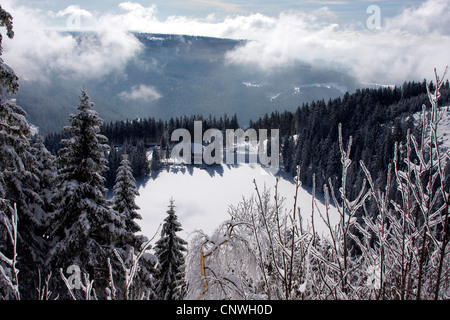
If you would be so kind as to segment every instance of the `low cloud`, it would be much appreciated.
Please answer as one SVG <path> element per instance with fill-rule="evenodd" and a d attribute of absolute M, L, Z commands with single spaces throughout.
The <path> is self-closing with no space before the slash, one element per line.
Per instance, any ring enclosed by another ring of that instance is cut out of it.
<path fill-rule="evenodd" d="M 123 100 L 140 100 L 146 102 L 148 102 L 160 99 L 163 96 L 152 86 L 147 86 L 143 84 L 141 84 L 137 86 L 133 86 L 130 91 L 123 91 L 118 94 L 119 97 Z"/>
<path fill-rule="evenodd" d="M 46 13 L 23 6 L 15 6 L 8 1 L 3 7 L 12 14 L 14 21 L 14 27 L 15 35 L 13 39 L 4 42 L 4 59 L 16 72 L 22 80 L 33 80 L 46 81 L 49 72 L 57 72 L 60 76 L 85 79 L 102 77 L 116 71 L 121 71 L 131 59 L 137 56 L 142 49 L 142 44 L 131 34 L 125 29 L 120 26 L 97 24 L 95 33 L 86 33 L 78 38 L 69 33 L 62 33 L 56 30 L 51 30 L 46 24 L 46 20 L 56 16 L 72 18 L 76 15 L 80 15 L 81 23 L 96 21 L 95 17 L 87 11 L 75 6 L 71 6 L 57 13 Z"/>

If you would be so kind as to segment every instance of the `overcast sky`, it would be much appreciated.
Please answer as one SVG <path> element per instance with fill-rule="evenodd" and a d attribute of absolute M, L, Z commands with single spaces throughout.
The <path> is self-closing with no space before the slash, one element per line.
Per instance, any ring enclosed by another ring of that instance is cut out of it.
<path fill-rule="evenodd" d="M 253 40 L 245 46 L 227 55 L 228 63 L 251 65 L 269 71 L 288 66 L 298 60 L 346 70 L 364 82 L 391 83 L 397 84 L 407 80 L 431 79 L 434 67 L 442 71 L 450 62 L 450 0 L 402 1 L 373 1 L 369 0 L 353 1 L 338 0 L 322 1 L 270 1 L 187 0 L 83 1 L 59 0 L 2 0 L 2 7 L 14 16 L 15 38 L 5 43 L 5 60 L 25 79 L 35 78 L 45 70 L 57 68 L 73 72 L 85 77 L 99 77 L 121 68 L 142 50 L 139 42 L 127 31 L 199 35 Z M 102 36 L 97 43 L 85 43 L 82 47 L 70 36 L 55 31 L 55 30 L 91 30 L 100 32 Z M 374 4 L 378 10 L 373 12 Z"/>

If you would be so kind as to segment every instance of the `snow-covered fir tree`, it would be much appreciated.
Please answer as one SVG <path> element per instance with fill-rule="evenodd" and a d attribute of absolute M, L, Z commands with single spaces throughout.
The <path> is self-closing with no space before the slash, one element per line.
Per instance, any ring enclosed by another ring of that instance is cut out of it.
<path fill-rule="evenodd" d="M 141 229 L 139 225 L 135 220 L 142 219 L 141 215 L 138 212 L 139 208 L 134 200 L 139 194 L 138 190 L 129 159 L 128 154 L 123 154 L 120 166 L 117 170 L 115 184 L 113 189 L 114 195 L 112 200 L 114 209 L 120 214 L 121 218 L 125 225 L 125 229 L 119 240 L 115 248 L 122 249 L 126 263 L 131 263 L 133 258 L 133 254 L 142 250 L 142 246 L 148 241 L 147 237 L 137 234 Z M 138 262 L 139 266 L 133 285 L 130 289 L 131 298 L 137 298 L 146 297 L 151 299 L 155 298 L 153 278 L 156 258 L 148 252 L 142 255 Z"/>
<path fill-rule="evenodd" d="M 37 162 L 31 151 L 30 140 L 31 136 L 30 127 L 26 119 L 27 114 L 21 107 L 17 105 L 15 99 L 8 96 L 17 92 L 19 87 L 18 78 L 13 70 L 0 58 L 0 150 L 0 194 L 2 206 L 1 211 L 7 218 L 16 210 L 18 215 L 17 236 L 17 251 L 21 253 L 18 258 L 19 280 L 21 284 L 22 293 L 21 298 L 27 299 L 32 298 L 38 281 L 38 273 L 43 267 L 43 257 L 46 256 L 42 221 L 46 213 L 42 207 L 42 201 L 38 193 L 39 187 L 39 181 L 37 173 Z M 12 40 L 14 35 L 11 15 L 0 7 L 0 26 L 6 26 L 6 36 Z M 8 242 L 4 241 L 7 237 L 4 230 L 0 225 L 0 252 L 10 255 L 12 249 Z M 0 35 L 0 57 L 2 53 L 2 39 Z"/>
<path fill-rule="evenodd" d="M 107 190 L 104 186 L 105 179 L 101 174 L 108 169 L 105 154 L 109 149 L 107 138 L 99 133 L 102 120 L 93 109 L 94 105 L 85 90 L 82 90 L 78 107 L 79 113 L 75 115 L 70 115 L 69 120 L 71 124 L 63 129 L 71 137 L 60 142 L 64 146 L 59 152 L 58 191 L 55 195 L 54 200 L 58 205 L 53 218 L 51 235 L 52 249 L 49 257 L 53 271 L 57 272 L 61 267 L 65 273 L 68 266 L 74 265 L 78 266 L 83 274 L 89 275 L 89 279 L 94 281 L 94 285 L 98 297 L 102 298 L 108 285 L 109 273 L 107 258 L 114 257 L 113 248 L 123 235 L 125 225 L 120 216 L 114 209 L 110 208 L 106 198 Z M 114 272 L 120 272 L 121 268 L 115 259 L 111 259 Z M 64 285 L 59 292 L 64 293 Z"/>
<path fill-rule="evenodd" d="M 155 249 L 155 254 L 159 262 L 157 269 L 157 274 L 156 293 L 159 299 L 166 300 L 182 300 L 185 295 L 185 287 L 186 287 L 184 274 L 185 264 L 185 259 L 184 254 L 187 250 L 186 248 L 187 242 L 175 234 L 182 230 L 181 224 L 178 222 L 173 199 L 171 199 L 169 205 L 168 216 L 165 218 L 161 233 L 161 238 L 156 242 Z"/>
<path fill-rule="evenodd" d="M 123 154 L 121 164 L 117 171 L 115 185 L 114 185 L 113 209 L 117 211 L 121 215 L 121 219 L 125 224 L 126 233 L 124 233 L 119 241 L 118 245 L 122 247 L 128 245 L 130 245 L 137 249 L 139 249 L 142 243 L 146 241 L 142 236 L 137 236 L 136 233 L 141 230 L 140 226 L 136 223 L 135 219 L 142 219 L 141 215 L 136 211 L 140 208 L 136 205 L 135 199 L 139 194 L 127 154 Z"/>

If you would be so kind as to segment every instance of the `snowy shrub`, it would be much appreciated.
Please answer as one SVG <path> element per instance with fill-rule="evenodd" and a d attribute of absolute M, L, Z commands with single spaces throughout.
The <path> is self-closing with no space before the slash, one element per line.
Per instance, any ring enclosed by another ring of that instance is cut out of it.
<path fill-rule="evenodd" d="M 256 195 L 249 198 L 245 198 L 235 207 L 231 206 L 229 211 L 231 219 L 224 222 L 210 238 L 199 230 L 196 235 L 191 241 L 188 253 L 187 268 L 188 298 L 239 299 L 288 299 L 302 292 L 304 286 L 303 279 L 306 271 L 303 267 L 306 263 L 308 247 L 312 237 L 302 230 L 301 222 L 297 215 L 292 213 L 284 214 L 283 209 L 283 199 L 279 199 L 279 195 L 275 192 L 275 203 L 272 203 L 270 191 L 266 189 L 261 193 L 255 183 Z"/>
<path fill-rule="evenodd" d="M 0 218 L 3 226 L 6 230 L 12 250 L 12 257 L 8 258 L 5 254 L 0 251 L 0 298 L 10 299 L 9 298 L 20 300 L 20 296 L 18 276 L 19 271 L 17 267 L 17 209 L 15 204 L 12 212 L 11 217 L 7 217 L 6 212 L 12 210 L 4 210 L 6 206 L 4 200 L 0 198 Z"/>

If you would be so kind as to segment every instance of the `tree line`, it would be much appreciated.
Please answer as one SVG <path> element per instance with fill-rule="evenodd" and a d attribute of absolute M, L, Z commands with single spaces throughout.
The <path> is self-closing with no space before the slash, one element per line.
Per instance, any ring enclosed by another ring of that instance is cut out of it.
<path fill-rule="evenodd" d="M 202 126 L 205 131 L 211 128 L 215 128 L 220 130 L 231 129 L 239 129 L 238 117 L 235 113 L 231 118 L 225 113 L 223 117 L 218 118 L 210 116 L 196 115 L 176 117 L 165 121 L 159 119 L 157 120 L 153 117 L 123 120 L 107 123 L 103 123 L 100 128 L 102 134 L 106 136 L 110 144 L 116 146 L 124 146 L 122 145 L 135 146 L 142 144 L 147 146 L 156 144 L 164 146 L 169 143 L 170 136 L 173 131 L 177 129 L 187 129 L 193 137 L 194 121 L 202 121 Z M 45 140 L 45 146 L 55 155 L 61 147 L 60 142 L 65 136 L 64 132 L 57 132 L 46 135 Z"/>
<path fill-rule="evenodd" d="M 156 161 L 152 164 L 148 158 L 148 150 L 156 146 L 161 150 L 166 151 L 169 145 L 171 144 L 170 139 L 172 132 L 177 129 L 185 129 L 189 131 L 192 137 L 194 136 L 194 121 L 202 121 L 202 130 L 205 131 L 212 128 L 224 131 L 227 129 L 239 129 L 238 119 L 236 114 L 230 117 L 225 112 L 224 116 L 218 118 L 210 116 L 196 115 L 175 117 L 165 121 L 151 117 L 140 119 L 118 121 L 107 123 L 103 123 L 100 127 L 100 132 L 108 138 L 109 147 L 110 146 L 107 157 L 109 170 L 104 173 L 106 180 L 106 185 L 109 189 L 113 186 L 115 178 L 115 173 L 120 164 L 122 154 L 128 154 L 131 167 L 135 178 L 146 177 L 151 171 L 159 169 L 158 159 L 168 152 L 154 153 L 152 158 Z M 57 155 L 62 146 L 60 142 L 68 137 L 67 133 L 61 132 L 59 133 L 52 133 L 45 136 L 44 143 L 46 147 L 53 155 Z"/>

